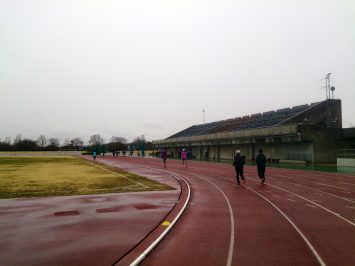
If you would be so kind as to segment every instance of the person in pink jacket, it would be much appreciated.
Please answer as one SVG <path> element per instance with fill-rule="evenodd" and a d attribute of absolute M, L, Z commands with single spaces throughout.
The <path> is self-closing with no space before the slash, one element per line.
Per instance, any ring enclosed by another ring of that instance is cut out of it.
<path fill-rule="evenodd" d="M 181 152 L 181 157 L 183 165 L 186 165 L 186 169 L 187 167 L 187 153 L 185 149 L 184 148 Z"/>

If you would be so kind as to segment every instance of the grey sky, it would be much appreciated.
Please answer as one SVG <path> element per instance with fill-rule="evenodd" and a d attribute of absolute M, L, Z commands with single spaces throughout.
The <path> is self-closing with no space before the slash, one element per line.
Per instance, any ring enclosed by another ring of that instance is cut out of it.
<path fill-rule="evenodd" d="M 35 139 L 41 134 L 51 137 L 68 138 L 81 136 L 86 142 L 91 134 L 99 134 L 107 140 L 113 135 L 126 137 L 130 140 L 143 133 L 148 140 L 164 138 L 191 125 L 203 122 L 202 110 L 206 109 L 206 122 L 219 120 L 319 101 L 325 99 L 324 82 L 318 81 L 332 71 L 331 84 L 336 87 L 335 96 L 343 101 L 343 127 L 355 126 L 355 1 L 312 0 L 290 1 L 194 1 L 104 1 L 0 0 L 0 139 L 11 136 L 12 141 L 16 134 Z"/>

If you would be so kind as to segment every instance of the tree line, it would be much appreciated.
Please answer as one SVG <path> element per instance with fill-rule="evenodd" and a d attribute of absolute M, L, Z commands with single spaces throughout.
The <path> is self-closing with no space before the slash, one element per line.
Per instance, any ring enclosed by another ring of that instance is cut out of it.
<path fill-rule="evenodd" d="M 77 151 L 86 150 L 90 151 L 95 150 L 98 152 L 107 152 L 131 150 L 149 150 L 153 149 L 152 143 L 145 139 L 144 135 L 138 136 L 129 144 L 125 137 L 112 136 L 108 142 L 99 134 L 95 134 L 90 137 L 89 145 L 84 145 L 84 141 L 80 137 L 66 138 L 61 145 L 59 138 L 52 137 L 48 138 L 41 134 L 37 139 L 23 138 L 21 134 L 17 134 L 12 143 L 10 137 L 7 137 L 3 140 L 0 139 L 0 151 L 53 151 L 66 150 Z"/>

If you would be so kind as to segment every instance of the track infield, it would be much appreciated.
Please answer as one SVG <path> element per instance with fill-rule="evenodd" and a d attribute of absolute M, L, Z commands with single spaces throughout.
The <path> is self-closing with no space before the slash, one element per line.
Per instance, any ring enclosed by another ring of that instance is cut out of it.
<path fill-rule="evenodd" d="M 10 198 L 29 197 L 83 195 L 126 192 L 166 190 L 173 189 L 168 186 L 122 170 L 118 168 L 103 165 L 77 157 L 64 156 L 62 157 L 49 157 L 45 156 L 41 157 L 0 157 L 0 199 Z"/>

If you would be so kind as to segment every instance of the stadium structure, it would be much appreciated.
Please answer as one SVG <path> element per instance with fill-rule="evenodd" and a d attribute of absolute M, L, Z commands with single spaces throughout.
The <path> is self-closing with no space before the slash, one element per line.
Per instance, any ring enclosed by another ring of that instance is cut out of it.
<path fill-rule="evenodd" d="M 342 129 L 342 117 L 341 100 L 328 98 L 324 101 L 265 112 L 215 122 L 193 125 L 165 139 L 152 141 L 156 149 L 167 148 L 169 157 L 178 158 L 182 148 L 188 149 L 190 157 L 198 159 L 217 160 L 231 160 L 238 148 L 248 160 L 253 160 L 256 156 L 259 149 L 263 150 L 267 158 L 272 161 L 298 161 L 314 163 L 335 163 L 338 149 L 355 149 L 355 133 L 354 128 Z"/>

